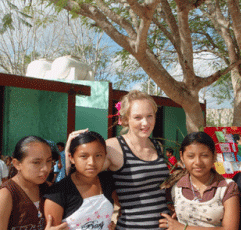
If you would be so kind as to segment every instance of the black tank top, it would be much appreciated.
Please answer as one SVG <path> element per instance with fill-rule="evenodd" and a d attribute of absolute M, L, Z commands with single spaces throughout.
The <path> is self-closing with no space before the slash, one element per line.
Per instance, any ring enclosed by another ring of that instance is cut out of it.
<path fill-rule="evenodd" d="M 161 149 L 157 141 L 151 138 L 151 140 L 155 147 L 159 157 L 153 161 L 145 161 L 140 159 L 135 155 L 133 153 L 122 136 L 117 137 L 122 149 L 124 158 L 124 163 L 121 169 L 113 172 L 113 176 L 119 201 L 121 205 L 121 215 L 118 220 L 116 229 L 118 230 L 122 229 L 129 230 L 129 229 L 136 230 L 143 229 L 160 230 L 158 222 L 161 217 L 159 213 L 169 213 L 166 202 L 166 197 L 165 190 L 160 190 L 160 185 L 169 176 L 169 171 L 161 153 Z"/>

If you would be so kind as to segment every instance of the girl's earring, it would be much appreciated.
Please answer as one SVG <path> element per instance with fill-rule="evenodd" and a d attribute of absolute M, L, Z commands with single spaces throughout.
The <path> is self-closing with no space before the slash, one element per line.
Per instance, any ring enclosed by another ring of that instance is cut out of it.
<path fill-rule="evenodd" d="M 183 162 L 183 168 L 185 168 L 185 164 Z"/>

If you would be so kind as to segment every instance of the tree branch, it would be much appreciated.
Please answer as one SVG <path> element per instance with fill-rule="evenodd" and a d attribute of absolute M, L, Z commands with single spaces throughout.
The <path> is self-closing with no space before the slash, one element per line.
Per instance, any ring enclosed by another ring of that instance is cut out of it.
<path fill-rule="evenodd" d="M 145 16 L 145 12 L 144 7 L 139 4 L 136 0 L 127 0 L 128 3 L 135 14 L 137 14 L 140 18 L 144 18 Z"/>
<path fill-rule="evenodd" d="M 83 16 L 88 17 L 96 22 L 97 25 L 104 30 L 106 34 L 110 37 L 118 44 L 128 51 L 128 52 L 133 53 L 133 40 L 130 38 L 120 33 L 111 23 L 107 18 L 99 9 L 94 6 L 93 5 L 84 3 L 80 5 L 74 1 L 72 0 L 68 0 L 65 5 L 64 8 L 69 11 L 74 10 L 75 10 L 75 14 L 76 13 Z M 56 4 L 60 0 L 48 0 Z"/>
<path fill-rule="evenodd" d="M 240 65 L 241 63 L 241 59 L 233 63 L 229 66 L 223 69 L 218 71 L 206 78 L 198 77 L 197 75 L 197 78 L 199 78 L 201 82 L 200 84 L 196 85 L 197 87 L 201 89 L 202 88 L 208 86 L 217 80 L 222 76 L 228 73 L 229 72 L 238 65 Z"/>
<path fill-rule="evenodd" d="M 179 30 L 175 17 L 173 16 L 172 9 L 170 7 L 169 2 L 168 4 L 167 0 L 161 0 L 162 10 L 164 12 L 165 16 L 165 20 L 168 25 L 170 29 L 176 44 L 179 46 L 181 46 L 180 41 L 180 37 Z"/>
<path fill-rule="evenodd" d="M 215 4 L 216 2 L 214 9 L 211 3 L 207 5 L 208 9 L 213 12 L 212 13 L 211 20 L 212 20 L 215 27 L 215 25 L 219 25 L 220 29 L 220 34 L 223 38 L 225 42 L 227 47 L 230 60 L 230 62 L 235 62 L 238 58 L 238 57 L 235 51 L 235 45 L 233 41 L 232 36 L 230 32 L 230 22 L 226 20 L 221 11 L 219 0 L 215 0 Z"/>
<path fill-rule="evenodd" d="M 122 27 L 123 27 L 130 37 L 130 38 L 135 39 L 136 37 L 136 33 L 133 29 L 132 25 L 125 19 L 119 15 L 114 13 L 114 12 L 107 7 L 102 0 L 96 0 L 97 5 L 99 6 L 101 10 L 105 13 L 108 18 L 109 18 L 114 22 Z"/>
<path fill-rule="evenodd" d="M 139 4 L 134 0 L 127 0 L 130 5 L 130 6 L 134 13 L 135 13 L 141 18 L 139 27 L 137 30 L 137 37 L 135 47 L 135 52 L 141 54 L 145 55 L 145 51 L 147 47 L 147 38 L 150 25 L 152 21 L 153 15 L 157 6 L 159 2 L 160 1 L 154 0 L 147 4 L 145 2 L 142 7 L 140 4 Z"/>
<path fill-rule="evenodd" d="M 176 51 L 179 58 L 180 63 L 184 63 L 184 59 L 182 53 L 181 48 L 173 36 L 173 34 L 168 31 L 154 16 L 153 18 L 153 22 L 156 24 L 158 28 L 162 30 L 162 31 L 165 35 L 170 41 L 174 47 Z"/>
<path fill-rule="evenodd" d="M 191 8 L 190 5 L 192 4 L 188 1 L 176 0 L 177 8 L 177 14 L 179 26 L 179 30 L 181 43 L 181 48 L 185 61 L 183 70 L 184 74 L 184 82 L 188 85 L 192 84 L 193 80 L 195 76 L 193 66 L 193 52 L 192 43 L 191 32 L 189 26 L 189 12 Z"/>

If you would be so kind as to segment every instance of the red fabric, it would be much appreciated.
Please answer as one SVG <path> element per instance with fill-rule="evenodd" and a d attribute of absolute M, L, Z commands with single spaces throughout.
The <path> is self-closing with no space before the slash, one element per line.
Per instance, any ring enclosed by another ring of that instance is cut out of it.
<path fill-rule="evenodd" d="M 215 131 L 223 131 L 221 130 L 226 129 L 226 133 L 229 134 L 237 134 L 241 135 L 241 127 L 205 127 L 204 130 L 204 132 L 208 134 L 208 135 L 212 137 L 213 141 L 216 143 L 218 143 L 218 140 L 216 136 Z"/>
<path fill-rule="evenodd" d="M 173 156 L 168 159 L 171 164 L 174 165 L 177 163 L 177 160 L 175 156 Z"/>
<path fill-rule="evenodd" d="M 175 156 L 171 156 L 173 157 L 168 158 L 169 163 L 173 166 L 168 165 L 170 164 L 167 164 L 169 170 L 170 169 L 178 162 Z M 171 174 L 173 171 L 172 169 Z"/>
<path fill-rule="evenodd" d="M 218 140 L 216 136 L 215 131 L 221 131 L 225 129 L 227 134 L 237 134 L 241 135 L 241 127 L 205 127 L 204 130 L 204 132 L 208 134 L 208 135 L 212 137 L 212 138 L 215 143 L 216 152 L 218 153 L 222 153 L 224 151 L 221 151 L 220 144 Z M 234 153 L 236 160 L 237 161 L 238 161 L 237 158 L 238 147 L 236 143 L 233 145 L 232 143 L 228 143 L 231 149 L 231 152 L 235 152 Z M 226 178 L 234 178 L 232 177 L 240 171 L 236 171 L 232 174 L 223 174 L 222 176 Z"/>

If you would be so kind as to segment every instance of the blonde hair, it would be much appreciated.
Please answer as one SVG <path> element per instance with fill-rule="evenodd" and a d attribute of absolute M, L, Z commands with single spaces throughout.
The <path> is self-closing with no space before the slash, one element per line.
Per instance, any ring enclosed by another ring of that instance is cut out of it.
<path fill-rule="evenodd" d="M 133 90 L 131 91 L 121 99 L 121 108 L 119 112 L 120 114 L 121 126 L 125 128 L 122 130 L 122 134 L 125 131 L 127 131 L 129 124 L 128 125 L 128 120 L 130 112 L 131 105 L 133 101 L 138 100 L 148 100 L 151 104 L 155 114 L 157 111 L 157 105 L 152 97 L 146 93 L 137 90 Z"/>

